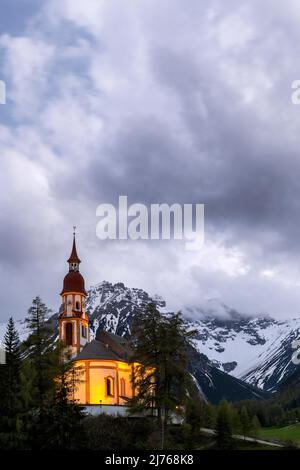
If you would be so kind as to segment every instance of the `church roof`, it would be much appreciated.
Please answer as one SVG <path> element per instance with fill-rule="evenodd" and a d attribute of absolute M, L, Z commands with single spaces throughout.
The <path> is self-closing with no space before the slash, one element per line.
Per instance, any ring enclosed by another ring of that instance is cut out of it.
<path fill-rule="evenodd" d="M 117 361 L 129 362 L 132 355 L 132 350 L 131 350 L 129 341 L 122 337 L 106 332 L 102 331 L 97 334 L 95 339 L 88 343 L 86 345 L 78 355 L 73 360 L 94 360 L 105 359 Z"/>
<path fill-rule="evenodd" d="M 61 295 L 62 295 L 68 292 L 73 292 L 80 293 L 85 295 L 87 294 L 85 288 L 84 278 L 83 277 L 79 271 L 71 271 L 69 272 L 68 272 L 64 279 L 63 285 L 63 289 L 61 293 Z"/>
<path fill-rule="evenodd" d="M 72 251 L 70 256 L 68 260 L 69 266 L 69 273 L 65 276 L 63 284 L 63 289 L 60 295 L 70 292 L 81 293 L 79 294 L 87 295 L 85 288 L 84 277 L 80 274 L 78 265 L 82 262 L 81 261 L 78 256 L 76 246 L 75 232 L 74 230 L 73 237 L 73 242 Z M 78 266 L 74 266 L 75 263 Z M 75 226 L 74 229 L 75 230 Z"/>
<path fill-rule="evenodd" d="M 120 360 L 119 356 L 117 355 L 103 344 L 97 340 L 93 340 L 85 346 L 82 350 L 75 358 L 75 360 L 100 359 L 103 359 Z"/>
<path fill-rule="evenodd" d="M 72 250 L 71 254 L 68 260 L 66 261 L 69 263 L 81 263 L 81 261 L 78 256 L 76 247 L 75 232 L 73 238 L 73 243 Z"/>

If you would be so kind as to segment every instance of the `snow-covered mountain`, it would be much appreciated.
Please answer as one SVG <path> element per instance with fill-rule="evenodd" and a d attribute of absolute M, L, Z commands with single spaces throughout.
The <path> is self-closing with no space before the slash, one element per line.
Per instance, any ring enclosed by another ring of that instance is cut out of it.
<path fill-rule="evenodd" d="M 120 336 L 129 336 L 132 323 L 136 314 L 146 305 L 153 302 L 161 312 L 167 313 L 166 304 L 164 300 L 158 296 L 150 297 L 146 292 L 141 289 L 125 287 L 123 283 L 112 284 L 105 281 L 90 288 L 86 301 L 86 308 L 90 316 L 90 322 L 93 334 L 98 328 L 112 332 Z"/>
<path fill-rule="evenodd" d="M 247 370 L 240 374 L 240 378 L 258 387 L 267 391 L 276 391 L 280 386 L 284 382 L 296 371 L 300 371 L 299 366 L 293 363 L 292 358 L 295 351 L 292 347 L 293 342 L 300 337 L 300 319 L 293 319 L 285 322 L 279 322 L 274 325 L 273 331 L 269 330 L 270 335 L 270 339 L 265 349 L 258 357 L 258 362 L 253 365 Z"/>
<path fill-rule="evenodd" d="M 251 387 L 245 390 L 245 382 L 266 391 L 275 391 L 281 383 L 291 375 L 298 367 L 292 363 L 292 343 L 295 339 L 300 338 L 300 319 L 278 321 L 266 316 L 248 317 L 215 301 L 211 301 L 205 308 L 194 310 L 187 308 L 183 313 L 185 320 L 189 327 L 197 331 L 195 343 L 197 354 L 193 352 L 191 366 L 195 372 L 193 377 L 197 377 L 198 385 L 206 390 L 205 395 L 212 396 L 212 392 L 215 386 L 215 397 L 222 398 L 220 386 L 227 390 L 227 398 L 229 389 L 233 389 L 232 400 L 237 396 L 249 399 L 252 394 Z M 92 287 L 88 292 L 86 307 L 90 315 L 91 331 L 92 336 L 96 333 L 97 329 L 110 331 L 121 336 L 130 336 L 132 323 L 137 313 L 148 303 L 154 303 L 161 312 L 166 314 L 171 313 L 168 309 L 165 302 L 161 297 L 148 295 L 144 290 L 135 288 L 128 288 L 122 283 L 113 284 L 105 281 Z M 20 321 L 15 324 L 23 340 L 26 336 L 24 322 Z M 53 328 L 57 332 L 57 314 L 52 317 Z M 6 325 L 0 323 L 0 341 L 4 334 Z"/>
<path fill-rule="evenodd" d="M 219 319 L 208 317 L 195 321 L 189 320 L 190 327 L 196 329 L 198 333 L 196 341 L 198 350 L 206 354 L 215 366 L 249 383 L 267 391 L 275 391 L 282 382 L 295 371 L 297 367 L 292 361 L 293 351 L 292 344 L 295 339 L 300 338 L 300 318 L 282 321 L 277 321 L 269 317 L 262 316 L 255 318 L 242 316 L 235 311 L 227 309 L 227 318 Z"/>
<path fill-rule="evenodd" d="M 112 284 L 108 282 L 103 282 L 89 289 L 86 301 L 86 308 L 89 313 L 92 332 L 92 336 L 96 333 L 97 329 L 110 331 L 121 336 L 130 336 L 132 324 L 137 313 L 139 313 L 146 304 L 154 303 L 162 314 L 173 314 L 167 307 L 165 301 L 159 296 L 150 297 L 144 290 L 135 288 L 128 288 L 122 283 Z M 260 392 L 253 387 L 215 367 L 205 354 L 205 350 L 191 348 L 189 355 L 189 360 L 190 370 L 194 378 L 195 384 L 203 396 L 209 400 L 216 403 L 225 398 L 232 401 L 244 399 L 259 398 L 263 396 Z M 194 326 L 192 322 L 187 319 L 188 323 Z"/>
<path fill-rule="evenodd" d="M 196 310 L 186 309 L 183 313 L 187 323 L 191 329 L 197 330 L 196 347 L 198 351 L 208 357 L 211 364 L 221 371 L 232 375 L 266 391 L 274 391 L 282 381 L 295 371 L 296 367 L 292 362 L 292 342 L 300 336 L 300 319 L 277 321 L 268 316 L 249 317 L 218 303 L 211 301 L 204 311 L 200 309 Z M 123 283 L 114 284 L 103 282 L 89 289 L 86 305 L 90 315 L 92 328 L 94 332 L 99 328 L 113 332 L 121 336 L 128 336 L 135 315 L 144 304 L 154 302 L 162 313 L 169 313 L 165 301 L 160 297 L 150 297 L 144 290 L 126 288 Z"/>

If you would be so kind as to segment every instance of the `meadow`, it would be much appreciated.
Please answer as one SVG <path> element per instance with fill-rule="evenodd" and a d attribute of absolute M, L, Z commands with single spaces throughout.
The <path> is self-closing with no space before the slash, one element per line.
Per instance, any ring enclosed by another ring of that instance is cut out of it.
<path fill-rule="evenodd" d="M 295 424 L 283 427 L 276 427 L 264 428 L 259 431 L 259 437 L 268 439 L 283 441 L 292 441 L 296 443 L 300 444 L 300 423 Z"/>

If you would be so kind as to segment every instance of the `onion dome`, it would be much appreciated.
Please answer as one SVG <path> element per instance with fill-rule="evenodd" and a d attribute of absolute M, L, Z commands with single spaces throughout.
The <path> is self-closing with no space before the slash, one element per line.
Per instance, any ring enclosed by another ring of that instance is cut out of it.
<path fill-rule="evenodd" d="M 81 293 L 79 294 L 87 295 L 85 288 L 85 284 L 84 279 L 80 272 L 78 271 L 69 271 L 65 277 L 63 283 L 63 289 L 61 293 L 61 295 L 62 295 L 69 292 Z"/>
<path fill-rule="evenodd" d="M 63 289 L 60 295 L 70 292 L 81 293 L 79 294 L 87 295 L 85 288 L 85 284 L 84 279 L 79 270 L 79 265 L 81 261 L 78 256 L 76 246 L 75 231 L 75 227 L 74 227 L 72 251 L 70 256 L 67 262 L 69 263 L 69 273 L 65 276 L 63 284 Z"/>

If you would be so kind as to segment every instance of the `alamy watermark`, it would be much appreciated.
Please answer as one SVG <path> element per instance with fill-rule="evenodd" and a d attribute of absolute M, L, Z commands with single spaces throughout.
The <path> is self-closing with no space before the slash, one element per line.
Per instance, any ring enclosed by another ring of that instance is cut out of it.
<path fill-rule="evenodd" d="M 2 104 L 6 104 L 6 85 L 4 81 L 2 80 L 0 80 L 0 105 Z"/>
<path fill-rule="evenodd" d="M 204 204 L 184 204 L 174 203 L 170 205 L 165 203 L 147 205 L 140 203 L 134 203 L 128 207 L 128 199 L 126 195 L 119 196 L 118 207 L 111 204 L 102 203 L 98 206 L 96 212 L 96 216 L 101 218 L 97 224 L 96 231 L 97 237 L 102 240 L 125 240 L 129 239 L 134 240 L 184 240 L 186 250 L 191 251 L 195 251 L 200 249 L 204 242 Z"/>

